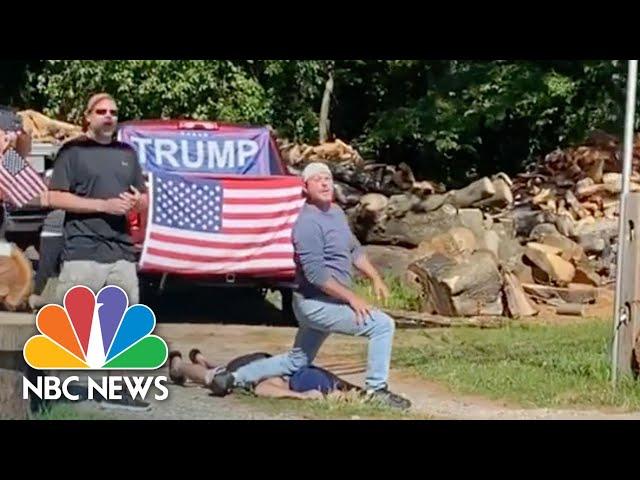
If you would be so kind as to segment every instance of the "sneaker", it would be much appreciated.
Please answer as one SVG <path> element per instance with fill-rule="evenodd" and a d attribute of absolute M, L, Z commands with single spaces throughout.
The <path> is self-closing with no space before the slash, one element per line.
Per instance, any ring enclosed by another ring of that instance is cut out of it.
<path fill-rule="evenodd" d="M 219 370 L 221 371 L 215 373 L 212 377 L 210 381 L 207 382 L 205 386 L 211 390 L 214 396 L 223 397 L 230 393 L 234 387 L 234 378 L 233 374 L 224 369 Z"/>
<path fill-rule="evenodd" d="M 407 399 L 397 394 L 391 392 L 386 388 L 382 388 L 377 390 L 367 390 L 366 395 L 369 399 L 381 402 L 386 406 L 402 410 L 408 410 L 411 406 L 411 402 Z"/>

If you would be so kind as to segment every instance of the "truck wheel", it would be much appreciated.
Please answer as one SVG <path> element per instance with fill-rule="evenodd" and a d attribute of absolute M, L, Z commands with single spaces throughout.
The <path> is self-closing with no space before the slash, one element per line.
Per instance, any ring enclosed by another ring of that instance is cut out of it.
<path fill-rule="evenodd" d="M 282 309 L 283 321 L 285 325 L 290 326 L 299 326 L 292 307 L 293 290 L 286 288 L 288 289 L 281 289 L 280 291 L 282 298 Z"/>

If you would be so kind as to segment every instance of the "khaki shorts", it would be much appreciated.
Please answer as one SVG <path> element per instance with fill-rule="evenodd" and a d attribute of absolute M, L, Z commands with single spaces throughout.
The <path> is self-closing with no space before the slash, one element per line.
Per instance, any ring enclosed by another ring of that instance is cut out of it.
<path fill-rule="evenodd" d="M 136 267 L 136 263 L 123 260 L 119 260 L 114 263 L 101 263 L 93 261 L 64 261 L 58 280 L 56 291 L 56 303 L 62 305 L 64 296 L 69 289 L 77 285 L 84 285 L 96 293 L 103 287 L 107 285 L 115 285 L 121 287 L 127 294 L 130 306 L 139 303 L 139 287 Z"/>

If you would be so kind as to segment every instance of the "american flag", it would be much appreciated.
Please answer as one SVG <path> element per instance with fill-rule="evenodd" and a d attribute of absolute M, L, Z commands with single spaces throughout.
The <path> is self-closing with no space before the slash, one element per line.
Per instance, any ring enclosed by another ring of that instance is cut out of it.
<path fill-rule="evenodd" d="M 239 273 L 255 275 L 290 275 L 295 269 L 291 232 L 304 201 L 302 194 L 302 181 L 296 177 L 281 176 L 242 178 L 219 178 L 189 177 L 168 173 L 151 173 L 150 178 L 150 202 L 146 236 L 140 261 L 141 270 L 193 274 L 216 274 Z"/>
<path fill-rule="evenodd" d="M 21 207 L 40 195 L 42 191 L 46 190 L 46 186 L 41 178 L 38 174 L 15 150 L 10 148 L 5 153 L 0 164 L 0 189 L 6 198 L 18 207 Z"/>

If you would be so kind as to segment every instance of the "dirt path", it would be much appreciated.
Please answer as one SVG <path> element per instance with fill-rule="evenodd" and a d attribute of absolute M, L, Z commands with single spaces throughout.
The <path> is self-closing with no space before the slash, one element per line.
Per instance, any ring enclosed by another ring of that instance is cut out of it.
<path fill-rule="evenodd" d="M 590 410 L 527 409 L 513 407 L 479 397 L 454 395 L 441 386 L 401 371 L 392 370 L 390 382 L 393 389 L 407 396 L 413 401 L 415 412 L 437 418 L 470 419 L 640 419 L 640 412 L 618 413 Z M 282 352 L 289 346 L 294 336 L 295 329 L 267 327 L 228 325 L 176 324 L 160 324 L 157 329 L 158 334 L 167 340 L 171 349 L 180 349 L 186 357 L 190 348 L 197 346 L 214 362 L 224 362 L 234 357 L 251 351 Z M 190 413 L 199 418 L 201 414 L 209 419 L 212 411 L 225 410 L 227 406 L 241 416 L 254 414 L 256 418 L 268 418 L 259 412 L 252 412 L 232 398 L 216 399 L 209 396 L 205 390 L 197 388 L 172 389 L 171 401 L 157 406 L 155 414 L 166 418 L 169 413 L 189 418 Z M 342 362 L 362 362 L 365 358 L 366 344 L 363 340 L 335 335 L 331 337 L 323 347 L 317 360 L 319 364 Z M 356 384 L 363 384 L 364 373 L 343 376 Z M 296 418 L 285 415 L 281 418 Z"/>

